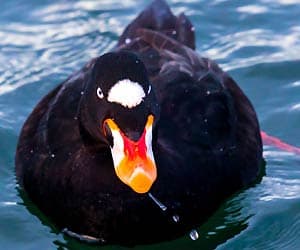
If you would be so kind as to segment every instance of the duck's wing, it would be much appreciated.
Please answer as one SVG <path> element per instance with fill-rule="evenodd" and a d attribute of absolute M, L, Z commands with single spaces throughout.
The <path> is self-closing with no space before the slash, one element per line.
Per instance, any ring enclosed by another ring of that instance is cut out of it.
<path fill-rule="evenodd" d="M 21 182 L 24 169 L 28 169 L 35 165 L 35 169 L 37 169 L 47 160 L 55 157 L 56 153 L 63 149 L 66 151 L 67 147 L 74 149 L 75 142 L 78 140 L 79 136 L 78 122 L 77 117 L 79 101 L 81 97 L 81 92 L 84 88 L 84 82 L 85 72 L 92 68 L 93 60 L 85 65 L 82 70 L 76 72 L 44 97 L 38 104 L 32 112 L 24 124 L 22 130 L 17 147 L 16 158 L 16 170 L 18 178 Z"/>

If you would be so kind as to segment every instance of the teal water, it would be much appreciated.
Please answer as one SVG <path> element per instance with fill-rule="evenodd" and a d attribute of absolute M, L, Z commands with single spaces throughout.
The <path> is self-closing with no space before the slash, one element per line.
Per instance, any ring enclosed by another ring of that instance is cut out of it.
<path fill-rule="evenodd" d="M 74 71 L 77 70 L 91 58 L 110 50 L 115 44 L 123 29 L 149 1 L 127 0 L 122 1 L 112 0 L 69 0 L 15 0 L 7 1 L 1 0 L 0 17 L 0 216 L 0 249 L 35 249 L 96 249 L 96 247 L 80 243 L 60 233 L 51 224 L 17 188 L 14 170 L 14 155 L 19 132 L 24 121 L 40 98 Z M 300 9 L 300 0 L 245 0 L 241 1 L 217 0 L 206 1 L 192 0 L 168 0 L 175 13 L 185 12 L 195 25 L 198 51 L 203 55 L 214 59 L 235 78 L 255 106 L 262 128 L 266 132 L 296 146 L 300 146 L 300 25 L 299 21 Z M 266 175 L 260 183 L 231 197 L 205 224 L 198 229 L 199 239 L 193 242 L 187 235 L 173 241 L 147 246 L 138 246 L 134 249 L 292 249 L 300 249 L 300 156 L 282 151 L 266 145 L 263 152 L 267 162 Z M 101 248 L 107 250 L 127 248 L 115 246 L 109 246 Z"/>

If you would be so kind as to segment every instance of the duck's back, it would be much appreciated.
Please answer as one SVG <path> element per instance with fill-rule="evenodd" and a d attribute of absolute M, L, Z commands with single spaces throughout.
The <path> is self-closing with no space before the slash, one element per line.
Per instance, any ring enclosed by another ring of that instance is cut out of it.
<path fill-rule="evenodd" d="M 161 115 L 158 136 L 159 148 L 184 159 L 193 165 L 193 162 L 200 167 L 202 161 L 207 166 L 210 160 L 216 161 L 215 166 L 220 169 L 220 172 L 208 169 L 213 172 L 216 183 L 228 182 L 227 192 L 229 193 L 233 190 L 253 183 L 261 173 L 263 164 L 262 153 L 262 144 L 257 116 L 252 105 L 249 100 L 235 82 L 226 72 L 222 71 L 216 63 L 210 59 L 199 56 L 195 50 L 195 42 L 194 27 L 185 15 L 174 16 L 165 1 L 156 0 L 133 21 L 125 30 L 119 40 L 117 49 L 134 51 L 142 59 L 148 70 L 158 99 L 161 106 Z M 198 162 L 200 158 L 204 159 Z"/>

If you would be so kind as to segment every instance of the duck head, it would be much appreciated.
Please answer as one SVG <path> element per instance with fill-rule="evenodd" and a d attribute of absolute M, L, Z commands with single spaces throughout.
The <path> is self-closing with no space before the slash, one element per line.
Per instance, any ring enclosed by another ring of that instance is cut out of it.
<path fill-rule="evenodd" d="M 120 180 L 138 193 L 145 193 L 149 191 L 157 176 L 157 172 L 156 165 L 152 149 L 152 132 L 158 118 L 159 112 L 159 107 L 153 90 L 148 78 L 146 68 L 140 59 L 131 52 L 121 51 L 104 54 L 96 60 L 88 78 L 85 91 L 81 101 L 81 121 L 85 129 L 99 142 L 109 146 L 111 151 L 115 173 Z"/>

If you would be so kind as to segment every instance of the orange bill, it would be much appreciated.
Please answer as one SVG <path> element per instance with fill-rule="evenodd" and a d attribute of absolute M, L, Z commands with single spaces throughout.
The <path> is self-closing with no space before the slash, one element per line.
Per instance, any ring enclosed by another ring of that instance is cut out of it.
<path fill-rule="evenodd" d="M 131 187 L 135 192 L 140 193 L 145 193 L 149 191 L 157 176 L 157 172 L 154 158 L 152 148 L 152 127 L 154 119 L 153 115 L 149 115 L 143 133 L 138 141 L 133 141 L 126 136 L 119 128 L 115 122 L 111 119 L 106 119 L 105 122 L 109 127 L 112 133 L 113 139 L 113 145 L 111 149 L 116 174 L 122 182 Z"/>

